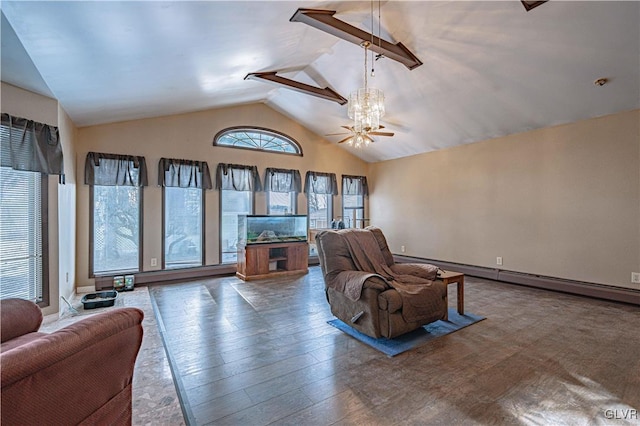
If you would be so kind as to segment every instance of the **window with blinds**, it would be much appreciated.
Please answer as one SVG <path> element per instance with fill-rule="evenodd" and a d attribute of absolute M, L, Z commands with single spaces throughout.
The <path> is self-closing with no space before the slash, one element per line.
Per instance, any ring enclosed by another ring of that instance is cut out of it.
<path fill-rule="evenodd" d="M 297 195 L 301 190 L 301 180 L 299 171 L 294 169 L 267 168 L 265 171 L 264 188 L 267 193 L 267 214 L 272 215 L 297 214 Z"/>
<path fill-rule="evenodd" d="M 203 188 L 198 188 L 168 187 L 163 187 L 164 234 L 163 255 L 165 269 L 202 266 L 204 262 L 203 236 L 204 203 Z"/>
<path fill-rule="evenodd" d="M 331 173 L 308 171 L 305 177 L 305 192 L 307 196 L 307 209 L 309 221 L 309 228 L 316 229 L 329 228 L 333 218 L 333 196 L 338 194 L 335 174 Z"/>
<path fill-rule="evenodd" d="M 14 170 L 9 167 L 0 167 L 0 298 L 19 298 L 32 300 L 43 306 L 48 306 L 48 270 L 46 214 L 47 190 L 46 179 L 40 173 Z M 1 137 L 5 137 L 4 131 Z"/>
<path fill-rule="evenodd" d="M 140 227 L 141 213 L 141 200 L 142 194 L 141 187 L 133 186 L 106 186 L 94 185 L 91 191 L 92 234 L 93 257 L 90 271 L 93 276 L 136 272 L 140 271 L 141 239 Z"/>
<path fill-rule="evenodd" d="M 342 220 L 346 228 L 364 228 L 366 224 L 364 216 L 364 197 L 368 195 L 368 187 L 366 177 L 362 176 L 358 176 L 342 175 L 342 203 L 343 211 Z"/>
<path fill-rule="evenodd" d="M 142 157 L 129 155 L 88 152 L 85 163 L 85 184 L 90 185 L 90 244 L 91 250 L 90 277 L 138 272 L 141 268 L 142 242 L 142 189 L 147 183 L 146 160 Z"/>

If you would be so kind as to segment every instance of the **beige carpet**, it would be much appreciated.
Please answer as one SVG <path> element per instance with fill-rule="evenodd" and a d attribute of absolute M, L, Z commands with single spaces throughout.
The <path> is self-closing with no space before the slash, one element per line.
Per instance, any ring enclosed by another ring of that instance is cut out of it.
<path fill-rule="evenodd" d="M 72 306 L 78 311 L 78 315 L 73 316 L 66 304 L 61 300 L 61 316 L 51 315 L 46 317 L 40 331 L 45 332 L 51 332 L 95 314 L 120 307 L 136 307 L 144 311 L 145 317 L 143 323 L 144 334 L 141 348 L 136 361 L 133 383 L 133 425 L 155 425 L 160 424 L 181 425 L 185 424 L 172 375 L 157 325 L 147 287 L 138 287 L 132 292 L 121 292 L 114 307 L 84 310 L 81 300 L 81 294 L 76 296 L 71 302 Z"/>

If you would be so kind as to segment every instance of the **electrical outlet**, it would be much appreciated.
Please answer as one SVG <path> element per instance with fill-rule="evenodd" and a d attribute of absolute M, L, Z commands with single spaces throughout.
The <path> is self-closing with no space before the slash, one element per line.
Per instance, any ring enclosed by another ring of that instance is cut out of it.
<path fill-rule="evenodd" d="M 634 283 L 640 284 L 640 272 L 632 272 L 631 275 L 631 282 Z"/>
<path fill-rule="evenodd" d="M 496 260 L 496 264 L 499 265 L 503 265 L 503 258 L 501 257 L 497 257 Z"/>
<path fill-rule="evenodd" d="M 66 272 L 66 283 L 70 282 L 69 281 L 69 274 L 70 273 Z"/>
<path fill-rule="evenodd" d="M 151 263 L 150 261 L 151 266 L 157 266 L 157 258 L 151 258 Z"/>
<path fill-rule="evenodd" d="M 401 252 L 404 253 L 406 252 L 406 248 L 403 244 L 401 247 Z"/>

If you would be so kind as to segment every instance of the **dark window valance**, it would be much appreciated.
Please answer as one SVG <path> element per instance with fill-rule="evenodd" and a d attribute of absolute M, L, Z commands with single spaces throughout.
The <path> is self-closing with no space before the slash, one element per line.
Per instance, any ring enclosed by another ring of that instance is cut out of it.
<path fill-rule="evenodd" d="M 342 192 L 343 195 L 358 195 L 367 196 L 369 195 L 367 181 L 366 177 L 362 176 L 342 175 L 342 181 L 343 185 Z"/>
<path fill-rule="evenodd" d="M 338 195 L 338 189 L 336 177 L 335 173 L 328 173 L 308 171 L 305 177 L 305 194 L 313 193 L 316 194 L 327 194 Z"/>
<path fill-rule="evenodd" d="M 89 185 L 112 186 L 148 186 L 146 162 L 144 157 L 137 156 L 88 152 L 85 163 L 85 184 Z"/>
<path fill-rule="evenodd" d="M 12 116 L 6 113 L 2 113 L 0 130 L 1 166 L 10 167 L 15 170 L 30 171 L 64 176 L 63 154 L 62 147 L 57 127 L 22 118 Z"/>
<path fill-rule="evenodd" d="M 158 185 L 166 187 L 197 188 L 208 189 L 212 189 L 212 185 L 209 168 L 207 162 L 203 161 L 196 161 L 190 160 L 161 158 L 158 165 Z"/>
<path fill-rule="evenodd" d="M 301 192 L 301 177 L 299 171 L 294 169 L 289 169 L 267 168 L 265 172 L 264 187 L 265 191 L 278 192 Z"/>
<path fill-rule="evenodd" d="M 219 163 L 216 172 L 216 189 L 243 191 L 261 191 L 262 188 L 258 171 L 256 166 L 241 165 L 233 164 Z"/>

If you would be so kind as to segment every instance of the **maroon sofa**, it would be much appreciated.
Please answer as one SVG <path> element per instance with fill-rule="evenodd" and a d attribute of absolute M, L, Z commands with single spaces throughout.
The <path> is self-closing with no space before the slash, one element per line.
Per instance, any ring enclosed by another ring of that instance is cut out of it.
<path fill-rule="evenodd" d="M 39 307 L 31 302 L 19 299 L 0 300 L 0 328 L 1 423 L 8 425 L 44 425 L 107 424 L 114 425 L 131 424 L 132 392 L 132 381 L 134 365 L 142 340 L 143 332 L 142 326 L 143 312 L 135 308 L 114 309 L 88 317 L 50 334 L 38 332 L 43 317 Z"/>

